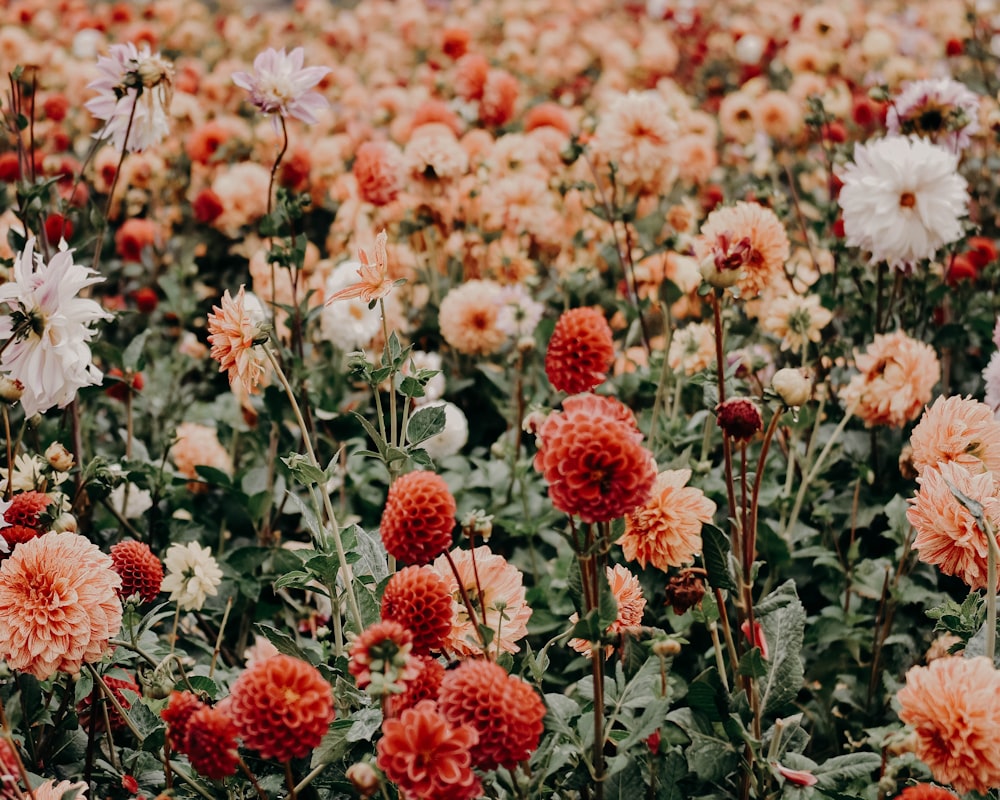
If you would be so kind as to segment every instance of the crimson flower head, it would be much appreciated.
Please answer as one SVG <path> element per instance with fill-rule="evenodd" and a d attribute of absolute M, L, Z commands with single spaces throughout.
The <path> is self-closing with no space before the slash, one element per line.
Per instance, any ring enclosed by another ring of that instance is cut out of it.
<path fill-rule="evenodd" d="M 602 312 L 594 308 L 577 308 L 564 312 L 558 320 L 548 345 L 545 361 L 546 374 L 555 389 L 572 394 L 590 391 L 605 381 L 608 370 L 614 359 L 614 350 L 612 332 Z"/>
<path fill-rule="evenodd" d="M 249 101 L 264 114 L 295 118 L 310 124 L 319 122 L 314 113 L 329 107 L 327 99 L 313 89 L 331 70 L 327 67 L 303 67 L 304 49 L 299 47 L 286 54 L 283 47 L 279 52 L 270 47 L 255 58 L 253 72 L 237 72 L 232 77 L 233 82 L 250 93 Z M 275 116 L 275 126 L 279 125 Z"/>

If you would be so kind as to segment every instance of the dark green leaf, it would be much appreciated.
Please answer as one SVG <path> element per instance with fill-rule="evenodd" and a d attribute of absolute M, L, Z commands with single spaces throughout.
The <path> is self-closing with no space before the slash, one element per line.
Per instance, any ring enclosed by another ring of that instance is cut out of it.
<path fill-rule="evenodd" d="M 410 444 L 418 444 L 443 431 L 445 426 L 446 418 L 446 413 L 443 406 L 432 406 L 420 409 L 411 417 L 407 426 L 407 439 Z"/>
<path fill-rule="evenodd" d="M 705 525 L 702 530 L 703 558 L 709 582 L 715 588 L 730 591 L 736 591 L 736 586 L 729 569 L 728 559 L 730 550 L 728 537 L 721 530 L 711 525 Z"/>

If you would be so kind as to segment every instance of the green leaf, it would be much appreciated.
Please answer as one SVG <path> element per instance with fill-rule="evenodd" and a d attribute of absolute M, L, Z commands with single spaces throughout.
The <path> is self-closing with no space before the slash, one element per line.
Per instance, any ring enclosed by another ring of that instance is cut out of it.
<path fill-rule="evenodd" d="M 659 792 L 656 800 L 686 800 L 688 794 L 680 788 L 680 782 L 687 774 L 687 764 L 685 759 L 679 752 L 673 751 L 666 756 L 664 765 L 658 775 L 658 784 Z"/>
<path fill-rule="evenodd" d="M 122 353 L 122 365 L 124 369 L 136 372 L 140 371 L 144 365 L 143 350 L 151 330 L 147 328 L 134 338 Z"/>
<path fill-rule="evenodd" d="M 670 701 L 665 698 L 655 698 L 647 705 L 639 718 L 628 723 L 629 729 L 627 737 L 618 744 L 619 750 L 624 750 L 645 740 L 663 725 L 670 706 Z"/>
<path fill-rule="evenodd" d="M 833 757 L 814 769 L 813 773 L 819 778 L 819 785 L 828 788 L 834 788 L 837 784 L 841 784 L 858 779 L 864 779 L 869 782 L 874 774 L 878 772 L 882 764 L 881 756 L 874 753 L 857 752 L 839 756 Z"/>
<path fill-rule="evenodd" d="M 383 718 L 381 710 L 375 707 L 360 709 L 352 714 L 352 725 L 345 736 L 348 742 L 371 741 L 382 724 Z"/>
<path fill-rule="evenodd" d="M 755 647 L 744 653 L 739 662 L 739 675 L 748 676 L 758 679 L 764 676 L 767 672 L 767 665 L 764 661 L 759 647 Z"/>
<path fill-rule="evenodd" d="M 378 530 L 367 531 L 359 526 L 355 525 L 346 530 L 352 530 L 356 538 L 356 551 L 359 557 L 354 570 L 356 577 L 371 576 L 377 584 L 389 576 L 388 563 L 388 556 Z"/>
<path fill-rule="evenodd" d="M 320 743 L 313 752 L 310 766 L 313 770 L 320 766 L 342 760 L 349 750 L 349 743 L 347 736 L 354 724 L 352 719 L 339 719 L 334 721 Z"/>
<path fill-rule="evenodd" d="M 311 463 L 307 457 L 296 453 L 294 453 L 287 457 L 282 457 L 281 460 L 300 484 L 307 487 L 316 484 L 322 485 L 327 482 L 328 476 L 320 469 Z"/>
<path fill-rule="evenodd" d="M 609 586 L 606 574 L 602 571 L 598 578 L 598 590 L 599 594 L 598 613 L 598 621 L 600 628 L 602 634 L 618 619 L 618 604 L 616 599 Z"/>
<path fill-rule="evenodd" d="M 197 465 L 195 468 L 196 474 L 208 483 L 228 489 L 232 488 L 232 482 L 230 476 L 218 469 L 205 465 Z"/>
<path fill-rule="evenodd" d="M 304 571 L 292 571 L 281 576 L 274 581 L 273 587 L 275 591 L 286 587 L 297 588 L 304 588 L 315 579 L 311 574 Z"/>
<path fill-rule="evenodd" d="M 446 413 L 443 406 L 423 407 L 414 413 L 407 426 L 407 439 L 410 443 L 415 445 L 425 441 L 431 437 L 440 433 L 445 429 Z"/>
<path fill-rule="evenodd" d="M 214 680 L 206 676 L 196 675 L 189 677 L 187 682 L 196 693 L 203 693 L 213 700 L 218 698 L 220 689 L 219 684 Z"/>
<path fill-rule="evenodd" d="M 721 530 L 711 525 L 704 525 L 702 531 L 703 552 L 702 556 L 708 576 L 709 583 L 715 588 L 735 592 L 737 588 L 729 569 L 728 558 L 730 550 L 728 537 Z"/>
<path fill-rule="evenodd" d="M 761 707 L 765 713 L 776 711 L 795 699 L 802 686 L 804 671 L 801 655 L 806 617 L 805 611 L 797 596 L 794 581 L 787 581 L 760 601 L 757 607 L 757 616 L 763 628 L 769 652 L 767 675 L 761 683 Z"/>
<path fill-rule="evenodd" d="M 287 655 L 312 663 L 308 656 L 295 642 L 289 635 L 270 626 L 260 623 L 255 623 L 255 629 L 266 638 L 277 648 L 280 653 Z"/>

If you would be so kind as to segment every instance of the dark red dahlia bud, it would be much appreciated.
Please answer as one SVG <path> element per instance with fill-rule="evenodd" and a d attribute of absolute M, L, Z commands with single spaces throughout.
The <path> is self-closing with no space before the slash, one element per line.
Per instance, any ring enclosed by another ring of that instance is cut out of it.
<path fill-rule="evenodd" d="M 697 571 L 686 569 L 669 579 L 666 585 L 666 604 L 672 607 L 675 614 L 680 615 L 684 613 L 701 602 L 706 590 L 703 578 Z"/>
<path fill-rule="evenodd" d="M 750 439 L 763 428 L 763 421 L 761 413 L 754 402 L 747 398 L 731 398 L 718 406 L 716 410 L 718 424 L 725 434 L 738 441 L 746 441 Z"/>

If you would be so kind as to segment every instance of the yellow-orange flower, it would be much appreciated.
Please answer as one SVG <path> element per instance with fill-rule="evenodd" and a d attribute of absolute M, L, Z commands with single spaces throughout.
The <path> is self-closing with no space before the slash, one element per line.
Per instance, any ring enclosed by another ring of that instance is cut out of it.
<path fill-rule="evenodd" d="M 685 469 L 661 471 L 654 484 L 651 497 L 647 502 L 625 517 L 625 532 L 618 542 L 622 546 L 625 559 L 636 561 L 644 568 L 648 563 L 663 571 L 691 563 L 702 547 L 701 531 L 703 524 L 711 522 L 717 506 L 699 489 L 686 486 L 692 471 Z"/>

